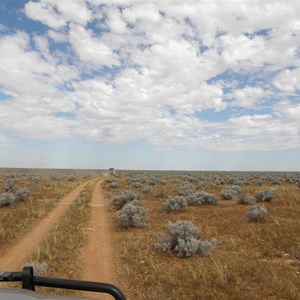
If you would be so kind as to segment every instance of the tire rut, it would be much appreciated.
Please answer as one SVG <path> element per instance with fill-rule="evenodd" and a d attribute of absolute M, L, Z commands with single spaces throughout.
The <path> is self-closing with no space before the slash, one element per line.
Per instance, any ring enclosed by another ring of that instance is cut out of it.
<path fill-rule="evenodd" d="M 83 280 L 110 283 L 118 286 L 116 271 L 113 254 L 113 250 L 111 240 L 111 223 L 107 211 L 106 201 L 104 199 L 101 187 L 102 179 L 95 184 L 92 195 L 91 202 L 91 219 L 88 232 L 87 241 L 82 253 L 83 275 Z M 85 293 L 86 296 L 98 299 L 112 299 L 112 296 L 99 293 Z"/>
<path fill-rule="evenodd" d="M 87 185 L 89 181 L 88 181 L 81 184 L 70 192 L 65 196 L 61 199 L 51 212 L 46 216 L 32 229 L 26 234 L 9 249 L 7 251 L 0 259 L 0 268 L 6 271 L 20 271 L 21 266 L 26 262 L 26 260 L 31 254 L 41 243 L 47 236 L 50 231 L 59 219 L 65 212 L 70 205 L 79 195 L 83 188 Z"/>

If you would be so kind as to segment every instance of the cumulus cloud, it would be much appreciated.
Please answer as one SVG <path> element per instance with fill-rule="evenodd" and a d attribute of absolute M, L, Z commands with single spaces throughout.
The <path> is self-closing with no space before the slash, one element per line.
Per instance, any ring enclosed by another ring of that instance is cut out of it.
<path fill-rule="evenodd" d="M 98 38 L 93 36 L 92 32 L 79 25 L 75 25 L 71 25 L 69 36 L 71 45 L 72 45 L 79 57 L 81 61 L 86 63 L 90 63 L 93 68 L 97 67 L 106 66 L 110 67 L 114 65 L 119 65 L 118 57 L 110 47 L 104 43 Z"/>
<path fill-rule="evenodd" d="M 256 109 L 260 108 L 258 107 L 261 101 L 261 99 L 270 94 L 269 92 L 262 89 L 263 88 L 251 87 L 246 87 L 242 89 L 237 89 L 232 92 L 233 93 L 227 94 L 227 97 L 233 99 L 233 100 L 230 105 L 234 107 L 240 107 L 248 109 Z"/>
<path fill-rule="evenodd" d="M 299 103 L 292 96 L 299 96 L 300 60 L 300 28 L 299 24 L 300 4 L 294 2 L 202 1 L 123 1 L 77 0 L 73 1 L 42 0 L 27 2 L 24 8 L 26 17 L 45 27 L 35 32 L 22 30 L 0 34 L 0 92 L 10 97 L 0 102 L 0 129 L 8 129 L 15 134 L 35 138 L 62 138 L 74 136 L 111 143 L 126 143 L 138 140 L 145 140 L 157 149 L 170 149 L 174 147 L 204 148 L 223 151 L 284 149 L 300 147 L 299 130 Z M 199 117 L 208 111 L 226 116 L 224 121 Z M 255 114 L 251 114 L 246 110 L 255 110 Z M 235 74 L 234 80 L 227 74 Z"/>
<path fill-rule="evenodd" d="M 84 26 L 91 18 L 91 11 L 87 7 L 85 1 L 77 0 L 67 0 L 63 1 L 57 0 L 42 0 L 38 2 L 29 1 L 24 7 L 26 16 L 34 20 L 39 21 L 53 29 L 58 29 L 64 26 L 69 22 L 72 22 L 80 24 Z"/>
<path fill-rule="evenodd" d="M 295 68 L 297 69 L 291 70 L 287 69 L 282 71 L 275 77 L 273 82 L 276 87 L 280 90 L 286 92 L 293 92 L 297 90 L 300 90 L 300 68 Z"/>

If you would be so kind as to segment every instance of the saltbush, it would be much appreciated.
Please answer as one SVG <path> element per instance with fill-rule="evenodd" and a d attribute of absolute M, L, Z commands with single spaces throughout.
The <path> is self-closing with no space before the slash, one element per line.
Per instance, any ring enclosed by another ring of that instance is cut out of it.
<path fill-rule="evenodd" d="M 253 197 L 249 196 L 251 195 L 243 194 L 239 194 L 241 195 L 238 195 L 237 203 L 242 204 L 250 205 L 254 203 L 254 201 Z"/>
<path fill-rule="evenodd" d="M 14 192 L 14 190 L 16 187 L 16 180 L 14 179 L 8 179 L 4 184 L 4 191 L 7 192 Z"/>
<path fill-rule="evenodd" d="M 134 227 L 140 227 L 144 225 L 145 223 L 146 214 L 144 209 L 140 205 L 139 201 L 138 200 L 134 200 L 124 205 L 122 209 L 118 212 L 118 219 L 120 223 L 121 226 L 125 228 Z"/>
<path fill-rule="evenodd" d="M 198 186 L 200 189 L 204 189 L 207 183 L 206 181 L 202 180 L 198 182 Z"/>
<path fill-rule="evenodd" d="M 189 205 L 216 205 L 217 203 L 217 199 L 215 196 L 215 195 L 205 192 L 201 191 L 202 192 L 198 192 L 194 193 L 188 197 L 187 196 L 187 201 Z"/>
<path fill-rule="evenodd" d="M 69 182 L 73 182 L 76 181 L 76 176 L 70 176 L 68 179 Z"/>
<path fill-rule="evenodd" d="M 0 207 L 4 207 L 9 206 L 15 203 L 15 197 L 12 193 L 6 192 L 5 193 L 1 193 L 0 196 Z"/>
<path fill-rule="evenodd" d="M 164 206 L 164 210 L 168 213 L 176 213 L 185 208 L 188 204 L 185 198 L 184 197 L 176 196 L 172 198 L 170 198 L 165 202 Z"/>
<path fill-rule="evenodd" d="M 265 219 L 267 214 L 267 210 L 264 206 L 258 205 L 253 205 L 255 206 L 251 206 L 247 213 L 247 217 L 249 221 L 258 222 L 263 222 Z"/>
<path fill-rule="evenodd" d="M 142 185 L 140 182 L 134 182 L 131 184 L 133 186 L 131 187 L 138 188 Z"/>
<path fill-rule="evenodd" d="M 64 177 L 63 175 L 52 175 L 50 176 L 51 180 L 56 181 L 61 181 L 65 178 Z"/>
<path fill-rule="evenodd" d="M 273 188 L 268 188 L 268 189 L 261 191 L 256 191 L 256 198 L 258 202 L 271 202 L 273 199 L 275 195 L 275 189 Z"/>
<path fill-rule="evenodd" d="M 225 200 L 230 200 L 234 198 L 236 196 L 241 192 L 240 187 L 241 186 L 234 185 L 233 186 L 226 188 L 225 188 L 220 192 L 220 196 Z"/>
<path fill-rule="evenodd" d="M 197 251 L 198 254 L 202 256 L 210 256 L 213 249 L 216 247 L 217 241 L 216 239 L 212 239 L 211 241 L 200 241 L 199 244 Z"/>
<path fill-rule="evenodd" d="M 144 193 L 151 193 L 152 191 L 152 187 L 150 186 L 145 187 L 142 191 Z"/>
<path fill-rule="evenodd" d="M 179 192 L 178 192 L 180 196 L 186 196 L 190 195 L 193 191 L 191 184 L 187 183 L 185 183 L 181 185 L 179 189 Z"/>
<path fill-rule="evenodd" d="M 255 185 L 258 186 L 262 186 L 263 182 L 261 180 L 257 180 L 259 181 L 256 181 Z"/>
<path fill-rule="evenodd" d="M 227 188 L 228 189 L 224 189 L 220 192 L 220 196 L 225 200 L 229 200 L 233 199 L 233 198 L 236 194 L 237 193 L 232 190 Z"/>
<path fill-rule="evenodd" d="M 176 252 L 179 257 L 189 257 L 196 253 L 198 248 L 199 242 L 198 238 L 199 238 L 201 232 L 199 228 L 193 225 L 191 221 L 177 221 L 176 223 L 168 222 L 167 228 L 169 235 L 168 237 L 160 235 L 159 238 L 159 242 L 155 244 L 156 249 L 160 250 L 164 252 L 172 251 Z"/>
<path fill-rule="evenodd" d="M 205 256 L 210 255 L 211 252 L 216 243 L 215 239 L 211 242 L 198 240 L 202 231 L 191 222 L 193 221 L 178 221 L 175 223 L 169 222 L 167 226 L 168 236 L 159 235 L 159 241 L 155 244 L 155 248 L 160 251 L 165 252 L 173 251 L 180 257 L 190 257 L 196 253 Z"/>
<path fill-rule="evenodd" d="M 29 190 L 25 187 L 26 188 L 22 187 L 18 187 L 20 186 L 16 187 L 15 191 L 16 201 L 22 201 L 26 200 L 29 196 L 30 194 Z"/>
<path fill-rule="evenodd" d="M 118 182 L 117 181 L 113 181 L 111 182 L 107 185 L 109 189 L 110 188 L 117 188 L 118 186 Z"/>
<path fill-rule="evenodd" d="M 134 200 L 140 200 L 140 196 L 130 191 L 126 190 L 125 191 L 121 191 L 118 195 L 114 197 L 111 203 L 111 207 L 115 210 L 121 210 L 124 205 Z"/>
<path fill-rule="evenodd" d="M 37 175 L 34 175 L 30 177 L 30 180 L 33 182 L 37 183 L 41 181 L 41 176 Z"/>

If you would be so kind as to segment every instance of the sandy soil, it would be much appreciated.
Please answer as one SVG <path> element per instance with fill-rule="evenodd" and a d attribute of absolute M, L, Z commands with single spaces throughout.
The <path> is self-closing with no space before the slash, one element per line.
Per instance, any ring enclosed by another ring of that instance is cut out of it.
<path fill-rule="evenodd" d="M 95 185 L 92 195 L 91 204 L 91 218 L 89 226 L 87 241 L 82 253 L 82 262 L 84 271 L 83 280 L 101 282 L 110 283 L 118 286 L 112 248 L 111 237 L 111 224 L 107 210 L 107 206 L 101 188 L 101 181 L 98 181 Z M 114 299 L 110 295 L 106 295 L 101 293 L 86 293 L 85 296 L 100 299 Z"/>
<path fill-rule="evenodd" d="M 27 258 L 41 243 L 47 236 L 48 233 L 58 220 L 65 212 L 69 206 L 78 196 L 82 190 L 87 184 L 89 182 L 84 182 L 60 200 L 53 210 L 45 217 L 41 220 L 39 224 L 36 226 L 7 251 L 0 259 L 0 269 L 7 271 L 21 271 L 21 266 L 25 263 Z"/>

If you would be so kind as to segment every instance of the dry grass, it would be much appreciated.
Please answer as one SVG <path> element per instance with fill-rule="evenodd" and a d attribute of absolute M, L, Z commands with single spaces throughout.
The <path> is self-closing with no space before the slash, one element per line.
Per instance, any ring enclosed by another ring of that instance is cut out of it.
<path fill-rule="evenodd" d="M 148 226 L 144 228 L 136 228 L 127 230 L 120 228 L 113 212 L 110 216 L 115 220 L 113 237 L 120 286 L 129 300 L 134 299 L 153 299 L 157 300 L 180 299 L 300 299 L 300 188 L 294 183 L 285 183 L 273 186 L 277 189 L 274 201 L 264 205 L 269 210 L 265 223 L 251 223 L 247 221 L 246 214 L 249 206 L 236 204 L 236 201 L 219 201 L 216 206 L 190 206 L 178 214 L 168 214 L 164 212 L 163 205 L 168 196 L 177 196 L 182 180 L 181 175 L 160 173 L 159 178 L 165 180 L 165 184 L 157 183 L 150 194 L 142 194 L 143 188 L 147 186 L 147 182 L 135 189 L 125 179 L 133 175 L 123 174 L 118 178 L 119 183 L 118 188 L 112 189 L 103 184 L 107 198 L 112 199 L 119 191 L 131 190 L 142 195 L 142 203 L 148 214 Z M 80 269 L 84 267 L 79 265 L 79 252 L 84 242 L 89 210 L 88 204 L 92 187 L 90 184 L 73 204 L 37 252 L 29 261 L 46 262 L 50 265 L 46 275 L 48 276 L 80 279 Z M 210 257 L 195 256 L 188 259 L 181 259 L 172 254 L 165 255 L 156 251 L 153 246 L 157 241 L 157 234 L 166 232 L 167 221 L 175 222 L 178 220 L 192 220 L 203 232 L 203 239 L 217 238 L 218 242 L 217 246 Z M 261 187 L 255 186 L 256 177 L 249 184 L 241 188 L 244 192 L 254 196 L 257 189 L 262 190 L 272 185 L 266 181 Z M 224 185 L 214 187 L 208 186 L 205 190 L 218 196 Z M 0 210 L 12 215 L 15 208 Z M 194 191 L 200 190 L 195 183 L 192 183 Z M 21 231 L 19 223 L 14 231 Z M 54 188 L 52 193 L 59 192 L 59 188 Z M 23 204 L 25 209 L 30 199 Z M 6 219 L 12 221 L 16 216 Z M 65 293 L 59 289 L 59 294 Z M 44 206 L 46 201 L 42 201 Z"/>
<path fill-rule="evenodd" d="M 148 214 L 148 228 L 122 230 L 115 221 L 114 241 L 117 259 L 117 268 L 121 285 L 128 299 L 251 299 L 300 299 L 300 190 L 296 184 L 286 183 L 274 186 L 277 188 L 275 199 L 272 203 L 265 203 L 268 213 L 266 223 L 251 223 L 246 220 L 246 213 L 250 206 L 236 204 L 236 201 L 221 201 L 215 206 L 207 206 L 189 207 L 184 211 L 177 214 L 166 214 L 163 210 L 163 204 L 167 197 L 177 195 L 180 184 L 170 177 L 165 185 L 155 184 L 152 194 L 141 194 L 147 182 L 136 190 L 126 183 L 126 175 L 122 175 L 119 179 L 119 189 L 110 189 L 104 186 L 107 195 L 110 199 L 121 190 L 129 189 L 142 195 L 142 203 Z M 191 220 L 204 231 L 204 239 L 216 238 L 218 242 L 217 246 L 210 257 L 202 257 L 196 256 L 189 259 L 181 259 L 172 254 L 166 255 L 157 252 L 153 246 L 157 240 L 158 232 L 166 233 L 165 227 L 169 220 L 174 222 L 178 220 Z M 258 188 L 253 183 L 242 188 L 243 191 L 255 197 L 255 191 L 270 186 L 266 184 Z M 218 196 L 224 186 L 213 187 L 205 190 Z M 195 183 L 192 187 L 197 190 Z"/>
<path fill-rule="evenodd" d="M 28 199 L 23 202 L 19 202 L 11 207 L 0 208 L 0 255 L 14 242 L 26 233 L 37 224 L 39 220 L 47 214 L 63 196 L 73 189 L 81 182 L 87 179 L 78 177 L 73 181 L 69 181 L 68 178 L 58 181 L 53 180 L 46 176 L 41 178 L 41 181 L 36 183 L 32 181 L 26 176 L 21 176 L 16 178 L 16 184 L 19 186 L 28 188 L 30 195 Z M 0 193 L 3 193 L 3 185 L 7 179 L 0 178 Z"/>
<path fill-rule="evenodd" d="M 31 262 L 43 263 L 44 262 L 48 264 L 48 269 L 44 276 L 51 277 L 75 279 L 80 279 L 83 266 L 80 263 L 80 253 L 85 241 L 90 212 L 89 204 L 93 187 L 95 183 L 94 181 L 88 184 L 67 211 L 63 217 L 61 217 L 55 228 L 52 230 L 47 238 L 29 260 Z M 80 293 L 68 290 L 40 288 L 37 290 L 43 294 L 75 295 Z"/>

